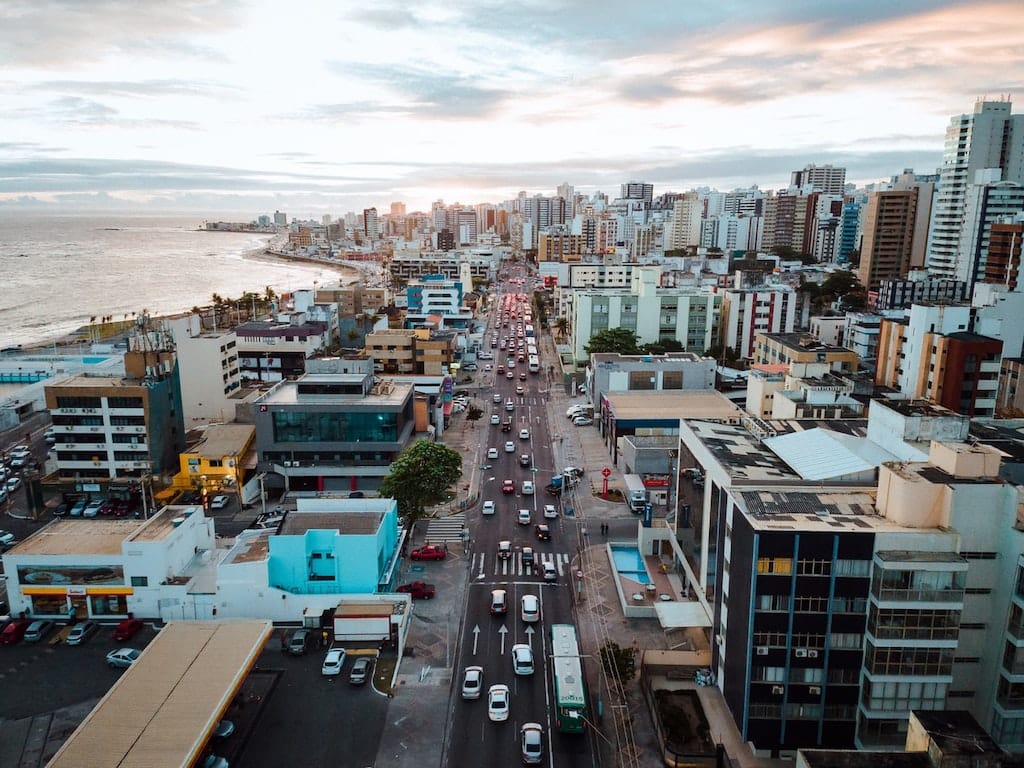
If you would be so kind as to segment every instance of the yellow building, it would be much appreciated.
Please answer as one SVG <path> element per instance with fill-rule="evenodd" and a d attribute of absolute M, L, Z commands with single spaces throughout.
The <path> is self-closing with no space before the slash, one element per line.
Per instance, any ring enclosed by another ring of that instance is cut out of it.
<path fill-rule="evenodd" d="M 754 364 L 763 365 L 802 363 L 826 363 L 832 372 L 855 372 L 859 365 L 859 355 L 854 351 L 844 347 L 825 344 L 810 334 L 794 333 L 758 333 L 756 339 L 754 354 Z"/>
<path fill-rule="evenodd" d="M 172 481 L 172 487 L 180 489 L 199 489 L 211 494 L 222 492 L 236 493 L 246 480 L 246 472 L 255 466 L 255 454 L 250 458 L 250 453 L 254 448 L 255 428 L 252 424 L 212 424 L 204 430 L 203 438 L 180 455 L 180 469 Z"/>

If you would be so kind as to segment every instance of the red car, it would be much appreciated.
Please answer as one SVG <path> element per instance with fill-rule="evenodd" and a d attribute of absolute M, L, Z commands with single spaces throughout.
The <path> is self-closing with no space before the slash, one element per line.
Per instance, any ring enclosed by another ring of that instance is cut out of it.
<path fill-rule="evenodd" d="M 135 619 L 125 619 L 117 625 L 113 632 L 113 639 L 117 641 L 124 641 L 128 640 L 136 634 L 141 629 L 143 625 L 142 621 Z"/>
<path fill-rule="evenodd" d="M 415 561 L 422 560 L 440 560 L 445 559 L 447 553 L 444 549 L 433 545 L 426 545 L 426 546 L 413 550 L 410 555 L 410 558 Z"/>
<path fill-rule="evenodd" d="M 14 645 L 21 641 L 25 634 L 31 622 L 27 620 L 16 620 L 9 623 L 0 634 L 0 644 L 7 645 Z"/>
<path fill-rule="evenodd" d="M 411 595 L 413 599 L 432 599 L 435 595 L 435 585 L 419 581 L 415 581 L 410 583 L 402 585 L 397 588 L 397 592 L 402 593 L 407 593 Z"/>
<path fill-rule="evenodd" d="M 504 480 L 502 486 L 502 494 L 514 494 L 515 490 L 515 486 L 514 481 L 510 480 Z"/>

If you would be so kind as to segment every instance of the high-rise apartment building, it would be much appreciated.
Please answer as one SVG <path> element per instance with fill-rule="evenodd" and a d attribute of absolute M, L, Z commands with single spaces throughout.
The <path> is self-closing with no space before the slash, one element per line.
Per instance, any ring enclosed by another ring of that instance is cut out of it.
<path fill-rule="evenodd" d="M 927 266 L 930 273 L 942 277 L 954 277 L 958 270 L 958 262 L 965 257 L 960 250 L 967 194 L 978 170 L 1000 168 L 1003 180 L 1024 183 L 1024 115 L 1011 115 L 1011 101 L 990 101 L 978 100 L 972 114 L 964 114 L 951 118 L 946 134 L 943 161 L 940 171 L 927 251 Z"/>
<path fill-rule="evenodd" d="M 379 235 L 379 226 L 378 222 L 377 209 L 375 208 L 364 209 L 363 214 L 363 230 L 367 239 L 371 241 L 378 239 Z"/>
<path fill-rule="evenodd" d="M 918 189 L 871 192 L 863 213 L 863 236 L 858 274 L 859 281 L 870 291 L 877 291 L 882 280 L 905 278 L 910 268 L 913 247 L 918 198 Z"/>
<path fill-rule="evenodd" d="M 791 176 L 791 185 L 799 190 L 809 187 L 814 191 L 835 195 L 842 195 L 844 191 L 846 169 L 829 165 L 806 165 L 803 170 L 792 171 Z"/>
<path fill-rule="evenodd" d="M 650 204 L 653 199 L 653 184 L 643 182 L 631 181 L 620 185 L 620 198 L 628 200 L 640 200 Z"/>
<path fill-rule="evenodd" d="M 287 226 L 287 214 L 279 211 L 275 211 L 273 218 L 273 222 L 275 226 Z"/>
<path fill-rule="evenodd" d="M 667 245 L 669 249 L 684 249 L 698 245 L 700 241 L 703 204 L 696 192 L 691 191 L 684 194 L 674 204 Z"/>
<path fill-rule="evenodd" d="M 985 183 L 975 183 L 966 191 L 964 209 L 964 222 L 961 233 L 956 273 L 957 279 L 966 282 L 971 289 L 976 282 L 984 280 L 989 255 L 992 227 L 996 222 L 1010 221 L 1024 214 L 1024 186 L 1014 182 L 998 180 L 999 171 L 992 169 L 978 172 L 977 181 L 989 180 Z"/>
<path fill-rule="evenodd" d="M 404 202 L 392 202 L 390 206 L 390 216 L 406 216 L 406 206 Z"/>

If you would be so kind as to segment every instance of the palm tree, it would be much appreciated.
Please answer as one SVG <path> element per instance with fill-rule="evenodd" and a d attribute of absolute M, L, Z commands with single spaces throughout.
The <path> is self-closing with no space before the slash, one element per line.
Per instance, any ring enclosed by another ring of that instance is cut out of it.
<path fill-rule="evenodd" d="M 555 325 L 558 336 L 563 339 L 567 336 L 569 325 L 568 319 L 564 317 L 559 317 L 555 324 Z"/>

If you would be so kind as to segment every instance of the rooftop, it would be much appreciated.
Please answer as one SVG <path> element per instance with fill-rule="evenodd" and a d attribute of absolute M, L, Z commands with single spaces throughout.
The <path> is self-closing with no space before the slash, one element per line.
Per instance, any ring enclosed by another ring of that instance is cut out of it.
<path fill-rule="evenodd" d="M 272 630 L 271 621 L 230 621 L 222 622 L 172 622 L 167 625 L 82 722 L 48 764 L 54 768 L 105 768 L 109 766 L 146 766 L 150 768 L 176 768 L 197 763 L 205 744 L 257 658 Z"/>
<path fill-rule="evenodd" d="M 56 520 L 34 533 L 6 552 L 12 555 L 120 555 L 124 543 L 131 541 L 160 541 L 174 529 L 174 519 L 182 515 L 189 507 L 166 507 L 147 520 L 119 519 Z M 192 509 L 201 512 L 199 508 Z"/>
<path fill-rule="evenodd" d="M 759 335 L 766 339 L 796 351 L 808 351 L 832 353 L 855 354 L 853 350 L 840 346 L 825 344 L 812 335 L 803 333 L 764 333 Z"/>
<path fill-rule="evenodd" d="M 336 530 L 342 535 L 373 535 L 379 530 L 383 517 L 381 513 L 369 511 L 334 512 L 324 511 L 314 511 L 310 512 L 294 511 L 288 514 L 279 531 L 279 535 L 300 535 L 312 530 Z"/>
<path fill-rule="evenodd" d="M 955 417 L 964 418 L 956 412 L 925 399 L 902 399 L 890 398 L 883 401 L 884 406 L 905 416 L 932 417 Z"/>
<path fill-rule="evenodd" d="M 740 494 L 748 519 L 755 530 L 763 531 L 780 530 L 797 530 L 803 532 L 870 532 L 903 530 L 902 526 L 893 523 L 876 513 L 874 494 L 865 492 L 817 492 L 801 491 L 783 492 L 749 491 Z"/>
<path fill-rule="evenodd" d="M 270 405 L 295 405 L 301 403 L 371 403 L 381 406 L 401 406 L 411 394 L 414 388 L 412 384 L 388 379 L 384 382 L 387 386 L 380 386 L 365 395 L 361 392 L 322 394 L 308 394 L 299 392 L 299 385 L 314 385 L 322 381 L 325 384 L 348 383 L 355 387 L 365 378 L 365 374 L 307 374 L 297 381 L 282 381 L 261 398 L 260 403 Z"/>
<path fill-rule="evenodd" d="M 743 414 L 743 410 L 717 391 L 632 391 L 607 393 L 603 396 L 617 420 L 632 420 L 672 418 L 681 419 L 704 419 L 730 421 L 737 421 Z"/>
<path fill-rule="evenodd" d="M 201 458 L 219 460 L 226 456 L 234 456 L 240 454 L 250 442 L 255 430 L 254 426 L 246 424 L 215 424 L 207 427 L 204 432 L 203 439 L 189 449 L 187 453 L 198 454 Z"/>

